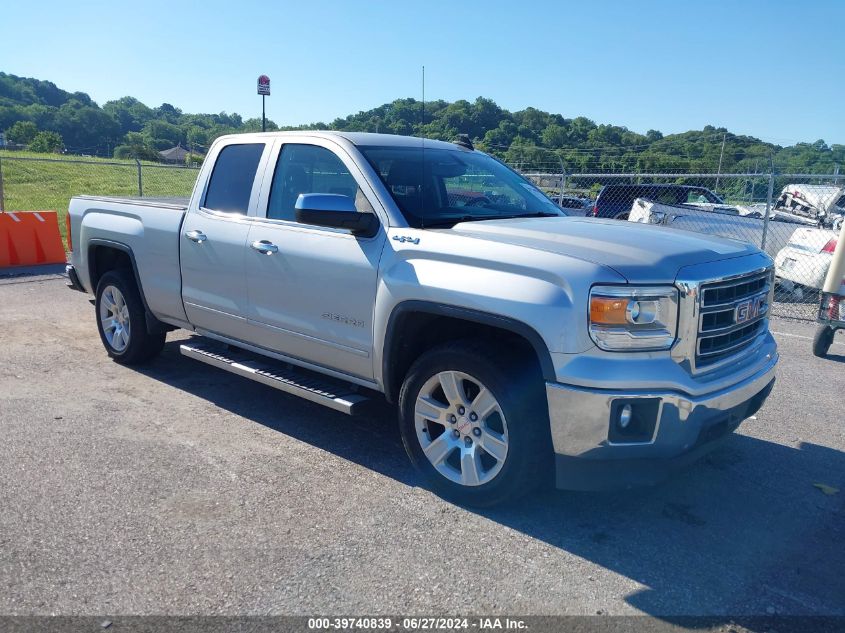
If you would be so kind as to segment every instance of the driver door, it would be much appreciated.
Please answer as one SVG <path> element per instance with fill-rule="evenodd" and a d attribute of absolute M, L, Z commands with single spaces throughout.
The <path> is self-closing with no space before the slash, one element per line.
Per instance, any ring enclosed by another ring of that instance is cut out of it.
<path fill-rule="evenodd" d="M 311 138 L 298 142 L 287 141 L 277 148 L 277 155 L 267 174 L 271 186 L 264 188 L 257 215 L 249 230 L 245 260 L 251 339 L 261 346 L 293 358 L 368 380 L 373 378 L 373 314 L 378 276 L 378 266 L 386 238 L 383 223 L 373 237 L 354 236 L 347 230 L 301 224 L 296 221 L 294 207 L 300 193 L 329 193 L 346 195 L 353 199 L 360 213 L 373 213 L 378 200 L 354 162 L 341 147 L 328 140 Z"/>

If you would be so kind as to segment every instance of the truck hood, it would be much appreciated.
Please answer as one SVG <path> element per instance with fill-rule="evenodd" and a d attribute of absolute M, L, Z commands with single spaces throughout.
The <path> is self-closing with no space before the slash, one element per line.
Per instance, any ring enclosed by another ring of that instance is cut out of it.
<path fill-rule="evenodd" d="M 451 230 L 459 234 L 492 242 L 521 246 L 573 257 L 610 267 L 632 283 L 662 283 L 673 281 L 682 267 L 749 255 L 758 251 L 753 245 L 735 240 L 705 235 L 691 232 L 624 221 L 568 217 L 476 221 L 456 224 Z"/>

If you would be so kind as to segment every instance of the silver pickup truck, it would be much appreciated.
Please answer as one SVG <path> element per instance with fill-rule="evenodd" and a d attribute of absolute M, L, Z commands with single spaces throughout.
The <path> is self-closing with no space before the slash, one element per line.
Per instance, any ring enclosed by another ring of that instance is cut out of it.
<path fill-rule="evenodd" d="M 527 180 L 464 140 L 457 144 L 386 135 L 331 132 L 290 132 L 227 136 L 213 143 L 188 202 L 78 196 L 70 202 L 71 251 L 70 286 L 95 295 L 96 323 L 108 354 L 117 362 L 135 365 L 160 353 L 168 330 L 181 328 L 197 334 L 182 342 L 181 354 L 352 415 L 378 396 L 397 404 L 401 436 L 410 459 L 437 493 L 467 504 L 488 505 L 515 497 L 553 476 L 559 488 L 590 489 L 651 483 L 706 451 L 760 408 L 772 388 L 778 354 L 767 324 L 774 280 L 772 259 L 749 244 L 670 229 L 608 220 L 568 217 Z"/>

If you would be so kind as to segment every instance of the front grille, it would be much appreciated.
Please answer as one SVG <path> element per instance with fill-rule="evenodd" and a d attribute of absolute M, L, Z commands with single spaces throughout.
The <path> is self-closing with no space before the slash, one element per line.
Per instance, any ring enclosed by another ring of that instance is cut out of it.
<path fill-rule="evenodd" d="M 751 344 L 767 328 L 769 305 L 769 297 L 773 274 L 770 269 L 730 280 L 705 283 L 701 285 L 700 300 L 700 314 L 696 352 L 696 366 L 701 369 L 736 355 Z"/>

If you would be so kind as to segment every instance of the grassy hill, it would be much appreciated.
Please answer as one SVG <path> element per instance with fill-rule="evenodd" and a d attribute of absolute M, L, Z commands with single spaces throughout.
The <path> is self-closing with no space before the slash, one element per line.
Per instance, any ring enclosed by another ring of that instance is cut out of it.
<path fill-rule="evenodd" d="M 723 171 L 746 173 L 772 164 L 781 172 L 830 174 L 835 165 L 845 163 L 845 144 L 829 145 L 822 140 L 785 147 L 709 125 L 700 130 L 666 135 L 655 129 L 641 133 L 622 126 L 595 122 L 581 115 L 546 112 L 532 107 L 510 112 L 488 98 L 479 97 L 472 101 L 461 99 L 451 102 L 437 99 L 424 104 L 413 98 L 400 98 L 371 109 L 326 122 L 317 122 L 285 129 L 324 129 L 405 134 L 451 141 L 458 134 L 467 134 L 479 147 L 525 169 L 603 172 L 635 172 L 658 171 L 714 172 L 720 164 Z M 33 144 L 35 133 L 57 134 L 68 153 L 156 159 L 160 151 L 178 144 L 202 154 L 219 135 L 261 130 L 261 119 L 244 119 L 236 113 L 186 113 L 167 102 L 152 108 L 129 95 L 100 105 L 83 92 L 68 92 L 47 81 L 0 73 L 0 131 L 4 131 L 9 141 L 23 145 Z M 275 122 L 267 121 L 267 130 L 279 129 Z"/>
<path fill-rule="evenodd" d="M 6 210 L 13 211 L 54 210 L 59 212 L 59 225 L 64 237 L 65 226 L 64 221 L 70 198 L 80 194 L 95 195 L 138 196 L 138 170 L 135 162 L 109 159 L 61 157 L 53 157 L 27 152 L 0 152 L 0 163 L 3 175 Z M 199 170 L 180 167 L 169 167 L 154 163 L 142 162 L 142 183 L 144 196 L 189 196 Z"/>

